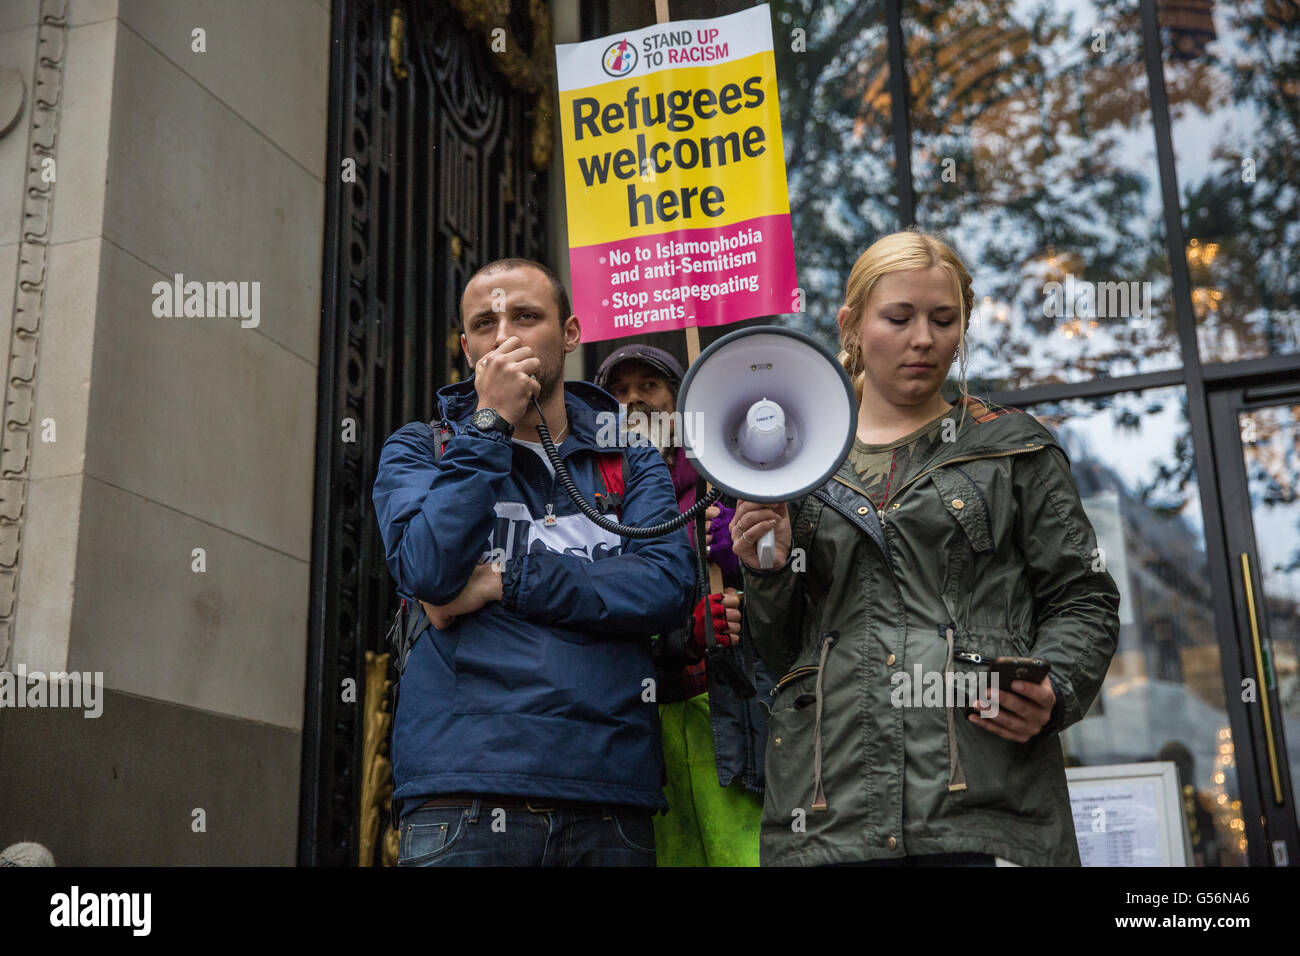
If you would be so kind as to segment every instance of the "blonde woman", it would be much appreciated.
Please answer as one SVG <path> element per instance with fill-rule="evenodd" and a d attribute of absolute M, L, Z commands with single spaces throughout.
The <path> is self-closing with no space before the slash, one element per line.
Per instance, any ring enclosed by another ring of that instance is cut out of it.
<path fill-rule="evenodd" d="M 1034 418 L 1015 409 L 989 406 L 965 394 L 965 338 L 973 302 L 970 274 L 953 251 L 936 237 L 908 230 L 880 238 L 853 265 L 838 318 L 844 366 L 860 399 L 856 439 L 846 463 L 823 487 L 787 506 L 739 502 L 730 530 L 744 576 L 746 625 L 757 653 L 782 677 L 772 694 L 761 849 L 763 865 L 888 864 L 991 864 L 996 856 L 1024 865 L 1079 865 L 1058 732 L 1081 719 L 1099 690 L 1118 639 L 1118 599 L 1059 443 Z M 982 689 L 989 672 L 969 655 L 1046 659 L 1052 670 L 1039 681 L 1014 680 L 973 703 L 959 690 Z M 775 528 L 778 566 L 760 571 L 754 543 Z M 962 371 L 958 403 L 947 402 L 939 391 L 956 359 Z"/>

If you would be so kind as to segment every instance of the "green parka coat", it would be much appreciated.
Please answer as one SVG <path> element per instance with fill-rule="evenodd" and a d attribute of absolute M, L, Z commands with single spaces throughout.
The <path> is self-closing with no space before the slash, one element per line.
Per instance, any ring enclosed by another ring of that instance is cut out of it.
<path fill-rule="evenodd" d="M 745 627 L 757 653 L 783 678 L 772 692 L 761 850 L 762 865 L 811 865 L 952 852 L 986 852 L 1023 865 L 1078 865 L 1079 860 L 1058 732 L 1081 719 L 1098 692 L 1117 644 L 1119 596 L 1075 487 L 1064 451 L 1048 431 L 1029 414 L 965 399 L 952 410 L 953 441 L 941 441 L 915 476 L 892 492 L 880 511 L 857 490 L 851 465 L 790 507 L 794 545 L 785 566 L 765 571 L 744 568 Z M 1048 726 L 1026 744 L 1007 740 L 968 722 L 964 706 L 912 706 L 923 692 L 907 690 L 918 676 L 954 671 L 954 655 L 969 651 L 988 656 L 1033 656 L 1048 659 L 1057 703 Z"/>

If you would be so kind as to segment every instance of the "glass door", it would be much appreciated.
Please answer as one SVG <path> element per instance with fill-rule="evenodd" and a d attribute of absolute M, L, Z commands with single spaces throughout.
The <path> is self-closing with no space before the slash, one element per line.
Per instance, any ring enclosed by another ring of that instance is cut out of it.
<path fill-rule="evenodd" d="M 1268 858 L 1274 865 L 1299 864 L 1295 794 L 1300 788 L 1300 448 L 1300 376 L 1285 381 L 1214 391 L 1210 396 L 1211 426 L 1222 508 L 1236 642 L 1241 658 L 1242 687 L 1227 690 L 1241 696 L 1248 725 Z"/>

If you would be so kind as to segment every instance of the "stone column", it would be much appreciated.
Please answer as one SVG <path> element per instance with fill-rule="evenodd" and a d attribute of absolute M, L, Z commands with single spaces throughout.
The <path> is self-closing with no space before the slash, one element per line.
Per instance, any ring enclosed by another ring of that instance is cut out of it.
<path fill-rule="evenodd" d="M 292 863 L 294 859 L 305 666 L 323 225 L 325 161 L 329 54 L 329 0 L 11 0 L 0 10 L 0 65 L 24 70 L 27 97 L 20 120 L 0 144 L 0 339 L 8 349 L 0 519 L 0 664 L 103 675 L 102 716 L 66 709 L 0 709 L 0 844 L 31 838 L 49 846 L 60 864 Z M 243 292 L 248 315 L 221 315 L 226 294 Z M 179 316 L 169 290 L 179 281 L 185 294 Z"/>

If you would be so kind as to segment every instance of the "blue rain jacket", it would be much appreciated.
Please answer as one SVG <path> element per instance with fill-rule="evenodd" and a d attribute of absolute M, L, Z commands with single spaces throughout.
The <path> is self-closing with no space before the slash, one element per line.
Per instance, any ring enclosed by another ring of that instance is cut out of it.
<path fill-rule="evenodd" d="M 687 532 L 645 540 L 623 539 L 585 519 L 534 450 L 468 424 L 477 400 L 472 378 L 439 390 L 439 406 L 453 433 L 435 464 L 435 431 L 426 423 L 409 423 L 390 436 L 382 451 L 372 496 L 389 568 L 403 597 L 446 605 L 464 588 L 477 562 L 503 561 L 503 596 L 440 631 L 427 627 L 413 645 L 402 680 L 393 734 L 394 796 L 408 811 L 430 795 L 454 792 L 496 793 L 664 808 L 656 697 L 646 691 L 655 675 L 648 639 L 687 618 L 697 599 Z M 613 398 L 592 384 L 571 381 L 563 386 L 570 429 L 558 451 L 586 500 L 606 490 L 598 469 L 597 434 L 619 411 Z M 629 474 L 620 521 L 639 526 L 665 521 L 678 514 L 670 473 L 656 449 L 644 444 L 626 447 Z"/>

